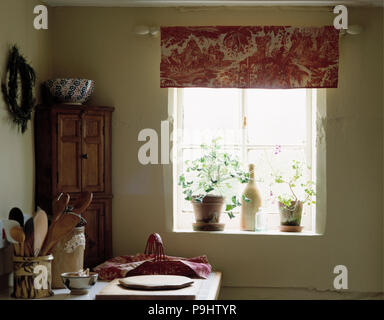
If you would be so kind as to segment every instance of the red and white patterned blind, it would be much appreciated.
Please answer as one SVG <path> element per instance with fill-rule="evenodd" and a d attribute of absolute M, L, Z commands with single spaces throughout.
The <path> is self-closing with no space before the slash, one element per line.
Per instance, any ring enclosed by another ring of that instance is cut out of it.
<path fill-rule="evenodd" d="M 336 88 L 338 83 L 339 31 L 332 26 L 318 27 L 253 26 L 206 26 L 202 27 L 161 27 L 161 50 L 160 83 L 162 88 L 173 87 L 243 88 Z"/>

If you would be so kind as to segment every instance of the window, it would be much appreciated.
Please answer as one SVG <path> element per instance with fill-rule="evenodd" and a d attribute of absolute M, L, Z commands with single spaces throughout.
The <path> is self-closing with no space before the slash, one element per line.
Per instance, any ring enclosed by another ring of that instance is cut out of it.
<path fill-rule="evenodd" d="M 315 172 L 316 165 L 315 161 L 316 107 L 314 89 L 291 89 L 287 90 L 267 89 L 219 89 L 197 88 L 172 89 L 174 105 L 173 109 L 174 125 L 174 143 L 173 147 L 174 159 L 173 163 L 174 195 L 174 230 L 192 230 L 194 215 L 190 202 L 185 200 L 181 187 L 177 185 L 178 178 L 183 171 L 185 160 L 192 160 L 201 155 L 200 144 L 209 143 L 213 138 L 220 137 L 224 148 L 232 153 L 237 155 L 246 171 L 249 163 L 254 163 L 256 182 L 263 199 L 263 211 L 267 213 L 267 220 L 268 230 L 277 230 L 280 223 L 277 202 L 272 199 L 270 186 L 271 180 L 271 168 L 284 174 L 289 171 L 293 159 L 306 163 L 304 175 L 307 180 L 316 181 Z M 306 206 L 303 211 L 302 224 L 305 231 L 315 231 L 315 206 Z M 235 214 L 235 218 L 231 219 L 224 213 L 221 218 L 226 224 L 226 230 L 240 230 L 240 216 Z M 243 190 L 239 189 L 239 196 Z"/>

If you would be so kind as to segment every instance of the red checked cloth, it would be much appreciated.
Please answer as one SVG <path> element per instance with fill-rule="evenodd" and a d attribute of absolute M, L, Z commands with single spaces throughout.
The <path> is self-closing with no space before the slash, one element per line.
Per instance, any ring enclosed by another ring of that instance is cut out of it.
<path fill-rule="evenodd" d="M 106 261 L 93 269 L 99 275 L 99 279 L 109 281 L 118 278 L 141 275 L 179 275 L 191 278 L 207 278 L 212 269 L 205 255 L 192 258 L 185 258 L 169 256 L 164 255 L 163 248 L 160 236 L 157 234 L 152 234 L 148 240 L 147 246 L 144 254 L 129 255 L 116 257 Z M 155 254 L 153 252 L 155 248 Z"/>

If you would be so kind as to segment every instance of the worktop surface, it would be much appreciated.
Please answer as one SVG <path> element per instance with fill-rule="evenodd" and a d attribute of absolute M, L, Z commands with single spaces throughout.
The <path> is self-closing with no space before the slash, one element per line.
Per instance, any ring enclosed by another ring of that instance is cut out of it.
<path fill-rule="evenodd" d="M 202 281 L 197 298 L 197 300 L 216 300 L 218 297 L 220 289 L 222 276 L 221 272 L 212 272 L 207 279 Z M 53 289 L 54 296 L 38 299 L 41 300 L 94 300 L 97 293 L 110 283 L 106 281 L 98 281 L 89 291 L 87 295 L 72 295 L 68 289 Z M 0 291 L 0 300 L 20 300 L 13 298 L 10 296 L 14 288 L 11 287 L 4 290 Z"/>

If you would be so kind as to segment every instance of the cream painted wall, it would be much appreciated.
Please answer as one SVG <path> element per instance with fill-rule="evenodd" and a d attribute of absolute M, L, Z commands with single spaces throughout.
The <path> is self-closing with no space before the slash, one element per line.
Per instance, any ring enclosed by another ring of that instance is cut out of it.
<path fill-rule="evenodd" d="M 113 125 L 113 241 L 114 255 L 131 254 L 143 251 L 148 235 L 153 232 L 161 233 L 168 254 L 182 256 L 207 255 L 214 268 L 223 271 L 227 297 L 236 298 L 237 294 L 231 295 L 230 287 L 282 287 L 332 289 L 334 276 L 332 272 L 335 265 L 345 264 L 349 271 L 349 290 L 360 292 L 382 291 L 383 265 L 383 107 L 383 73 L 383 13 L 381 9 L 350 9 L 350 23 L 358 23 L 364 26 L 365 32 L 358 36 L 343 38 L 340 42 L 340 84 L 338 89 L 327 90 L 327 118 L 326 122 L 327 160 L 327 209 L 327 223 L 325 235 L 314 237 L 293 236 L 206 234 L 185 234 L 168 232 L 165 218 L 173 213 L 165 211 L 162 165 L 141 166 L 137 159 L 137 151 L 141 144 L 137 140 L 138 132 L 144 128 L 153 128 L 160 132 L 160 121 L 167 119 L 167 90 L 159 87 L 160 40 L 136 36 L 131 31 L 136 24 L 159 25 L 292 25 L 296 26 L 332 24 L 334 15 L 323 8 L 229 8 L 179 8 L 52 8 L 51 22 L 53 26 L 53 65 L 55 77 L 84 77 L 96 80 L 96 88 L 90 103 L 115 106 Z"/>
<path fill-rule="evenodd" d="M 0 148 L 1 152 L 0 161 L 0 219 L 7 218 L 10 209 L 14 206 L 20 207 L 25 212 L 30 214 L 33 209 L 34 187 L 34 160 L 32 123 L 29 122 L 27 132 L 22 136 L 12 124 L 7 107 L 1 93 L 0 104 Z M 0 0 L 0 76 L 3 81 L 10 46 L 14 44 L 18 45 L 20 50 L 35 69 L 37 76 L 37 93 L 38 95 L 40 79 L 46 79 L 50 73 L 51 69 L 51 63 L 49 45 L 49 31 L 38 31 L 34 29 L 33 24 L 34 15 L 33 10 L 34 6 L 41 3 L 40 1 L 22 0 Z"/>

